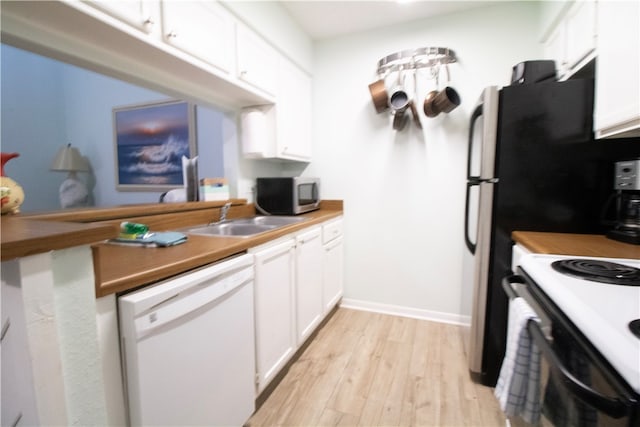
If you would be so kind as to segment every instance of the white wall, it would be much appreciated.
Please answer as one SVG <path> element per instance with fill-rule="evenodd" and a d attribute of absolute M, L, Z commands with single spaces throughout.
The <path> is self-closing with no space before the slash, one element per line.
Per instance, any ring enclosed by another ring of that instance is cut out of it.
<path fill-rule="evenodd" d="M 540 57 L 543 49 L 538 43 L 539 5 L 527 2 L 510 2 L 486 9 L 479 9 L 319 42 L 315 47 L 313 121 L 314 131 L 313 161 L 304 174 L 322 177 L 323 199 L 344 199 L 346 260 L 345 299 L 399 307 L 420 316 L 465 322 L 460 307 L 461 293 L 468 285 L 462 286 L 463 227 L 468 119 L 483 86 L 509 84 L 512 66 L 520 61 Z M 422 116 L 423 132 L 413 126 L 401 132 L 393 131 L 388 113 L 376 115 L 367 86 L 374 81 L 377 61 L 390 53 L 430 45 L 448 47 L 456 52 L 459 61 L 450 67 L 453 86 L 462 97 L 462 106 L 448 114 L 429 119 Z"/>

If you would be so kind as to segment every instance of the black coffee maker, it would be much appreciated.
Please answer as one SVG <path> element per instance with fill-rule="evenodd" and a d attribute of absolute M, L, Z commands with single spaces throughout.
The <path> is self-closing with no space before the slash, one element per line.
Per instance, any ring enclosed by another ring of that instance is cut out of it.
<path fill-rule="evenodd" d="M 614 188 L 616 191 L 615 197 L 616 211 L 616 217 L 613 228 L 607 233 L 607 237 L 619 241 L 640 245 L 640 159 L 615 162 Z"/>

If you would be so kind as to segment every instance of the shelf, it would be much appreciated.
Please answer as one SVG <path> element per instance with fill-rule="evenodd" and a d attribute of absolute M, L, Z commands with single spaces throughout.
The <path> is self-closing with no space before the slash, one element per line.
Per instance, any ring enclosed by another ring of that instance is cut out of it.
<path fill-rule="evenodd" d="M 427 47 L 425 48 L 419 48 L 411 50 L 405 50 L 391 54 L 380 59 L 377 64 L 377 73 L 381 76 L 393 71 L 398 71 L 408 69 L 429 68 L 437 66 L 456 62 L 457 59 L 454 51 L 448 48 L 438 47 Z"/>

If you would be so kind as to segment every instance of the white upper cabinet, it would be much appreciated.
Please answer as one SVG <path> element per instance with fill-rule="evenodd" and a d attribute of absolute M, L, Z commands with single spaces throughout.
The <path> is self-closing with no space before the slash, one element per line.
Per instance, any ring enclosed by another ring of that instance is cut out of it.
<path fill-rule="evenodd" d="M 566 44 L 567 48 L 566 55 L 566 59 L 569 69 L 577 67 L 586 60 L 592 59 L 595 53 L 596 47 L 596 14 L 597 2 L 584 0 L 574 3 L 568 11 L 566 18 Z"/>
<path fill-rule="evenodd" d="M 596 62 L 596 87 L 594 120 L 596 138 L 640 136 L 640 32 L 639 28 L 640 16 L 640 1 L 603 1 L 598 4 L 598 58 Z"/>
<path fill-rule="evenodd" d="M 159 18 L 158 14 L 159 8 L 159 1 L 141 0 L 120 1 L 106 0 L 95 0 L 87 3 L 126 23 L 146 33 L 150 33 L 159 26 Z"/>
<path fill-rule="evenodd" d="M 546 40 L 544 46 L 545 58 L 556 61 L 556 68 L 558 76 L 561 76 L 565 74 L 568 67 L 566 59 L 567 55 L 566 36 L 566 25 L 558 25 L 550 34 Z"/>
<path fill-rule="evenodd" d="M 243 24 L 238 23 L 236 27 L 237 53 L 237 70 L 238 78 L 272 95 L 276 93 L 277 77 L 278 53 L 274 48 L 257 34 Z"/>
<path fill-rule="evenodd" d="M 217 2 L 191 1 L 182 2 L 178 1 L 163 1 L 162 6 L 162 26 L 164 41 L 228 73 L 233 73 L 235 61 L 235 19 L 228 11 Z"/>
<path fill-rule="evenodd" d="M 574 2 L 570 2 L 564 7 L 555 21 L 555 25 L 551 27 L 544 41 L 545 58 L 555 60 L 559 79 L 565 79 L 574 74 L 595 57 L 596 51 L 596 37 L 597 33 L 596 20 L 597 2 L 588 0 L 581 0 Z"/>
<path fill-rule="evenodd" d="M 292 160 L 311 161 L 311 121 L 312 109 L 311 104 L 312 90 L 311 77 L 296 65 L 284 57 L 280 57 L 278 68 L 278 81 L 276 109 L 276 116 L 278 157 Z"/>
<path fill-rule="evenodd" d="M 245 108 L 241 115 L 242 130 L 241 135 L 243 153 L 246 158 L 279 159 L 307 162 L 311 161 L 311 98 L 312 94 L 311 77 L 282 55 L 278 55 L 277 82 L 276 101 L 275 105 L 266 105 Z"/>

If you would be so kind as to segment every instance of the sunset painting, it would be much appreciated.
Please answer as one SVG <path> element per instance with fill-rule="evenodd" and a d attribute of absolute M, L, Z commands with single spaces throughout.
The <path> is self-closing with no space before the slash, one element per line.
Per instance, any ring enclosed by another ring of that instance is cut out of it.
<path fill-rule="evenodd" d="M 195 154 L 195 147 L 193 131 L 193 106 L 182 100 L 139 106 L 115 108 L 113 112 L 115 135 L 117 189 L 127 191 L 162 191 L 183 186 L 182 157 L 192 158 Z"/>

